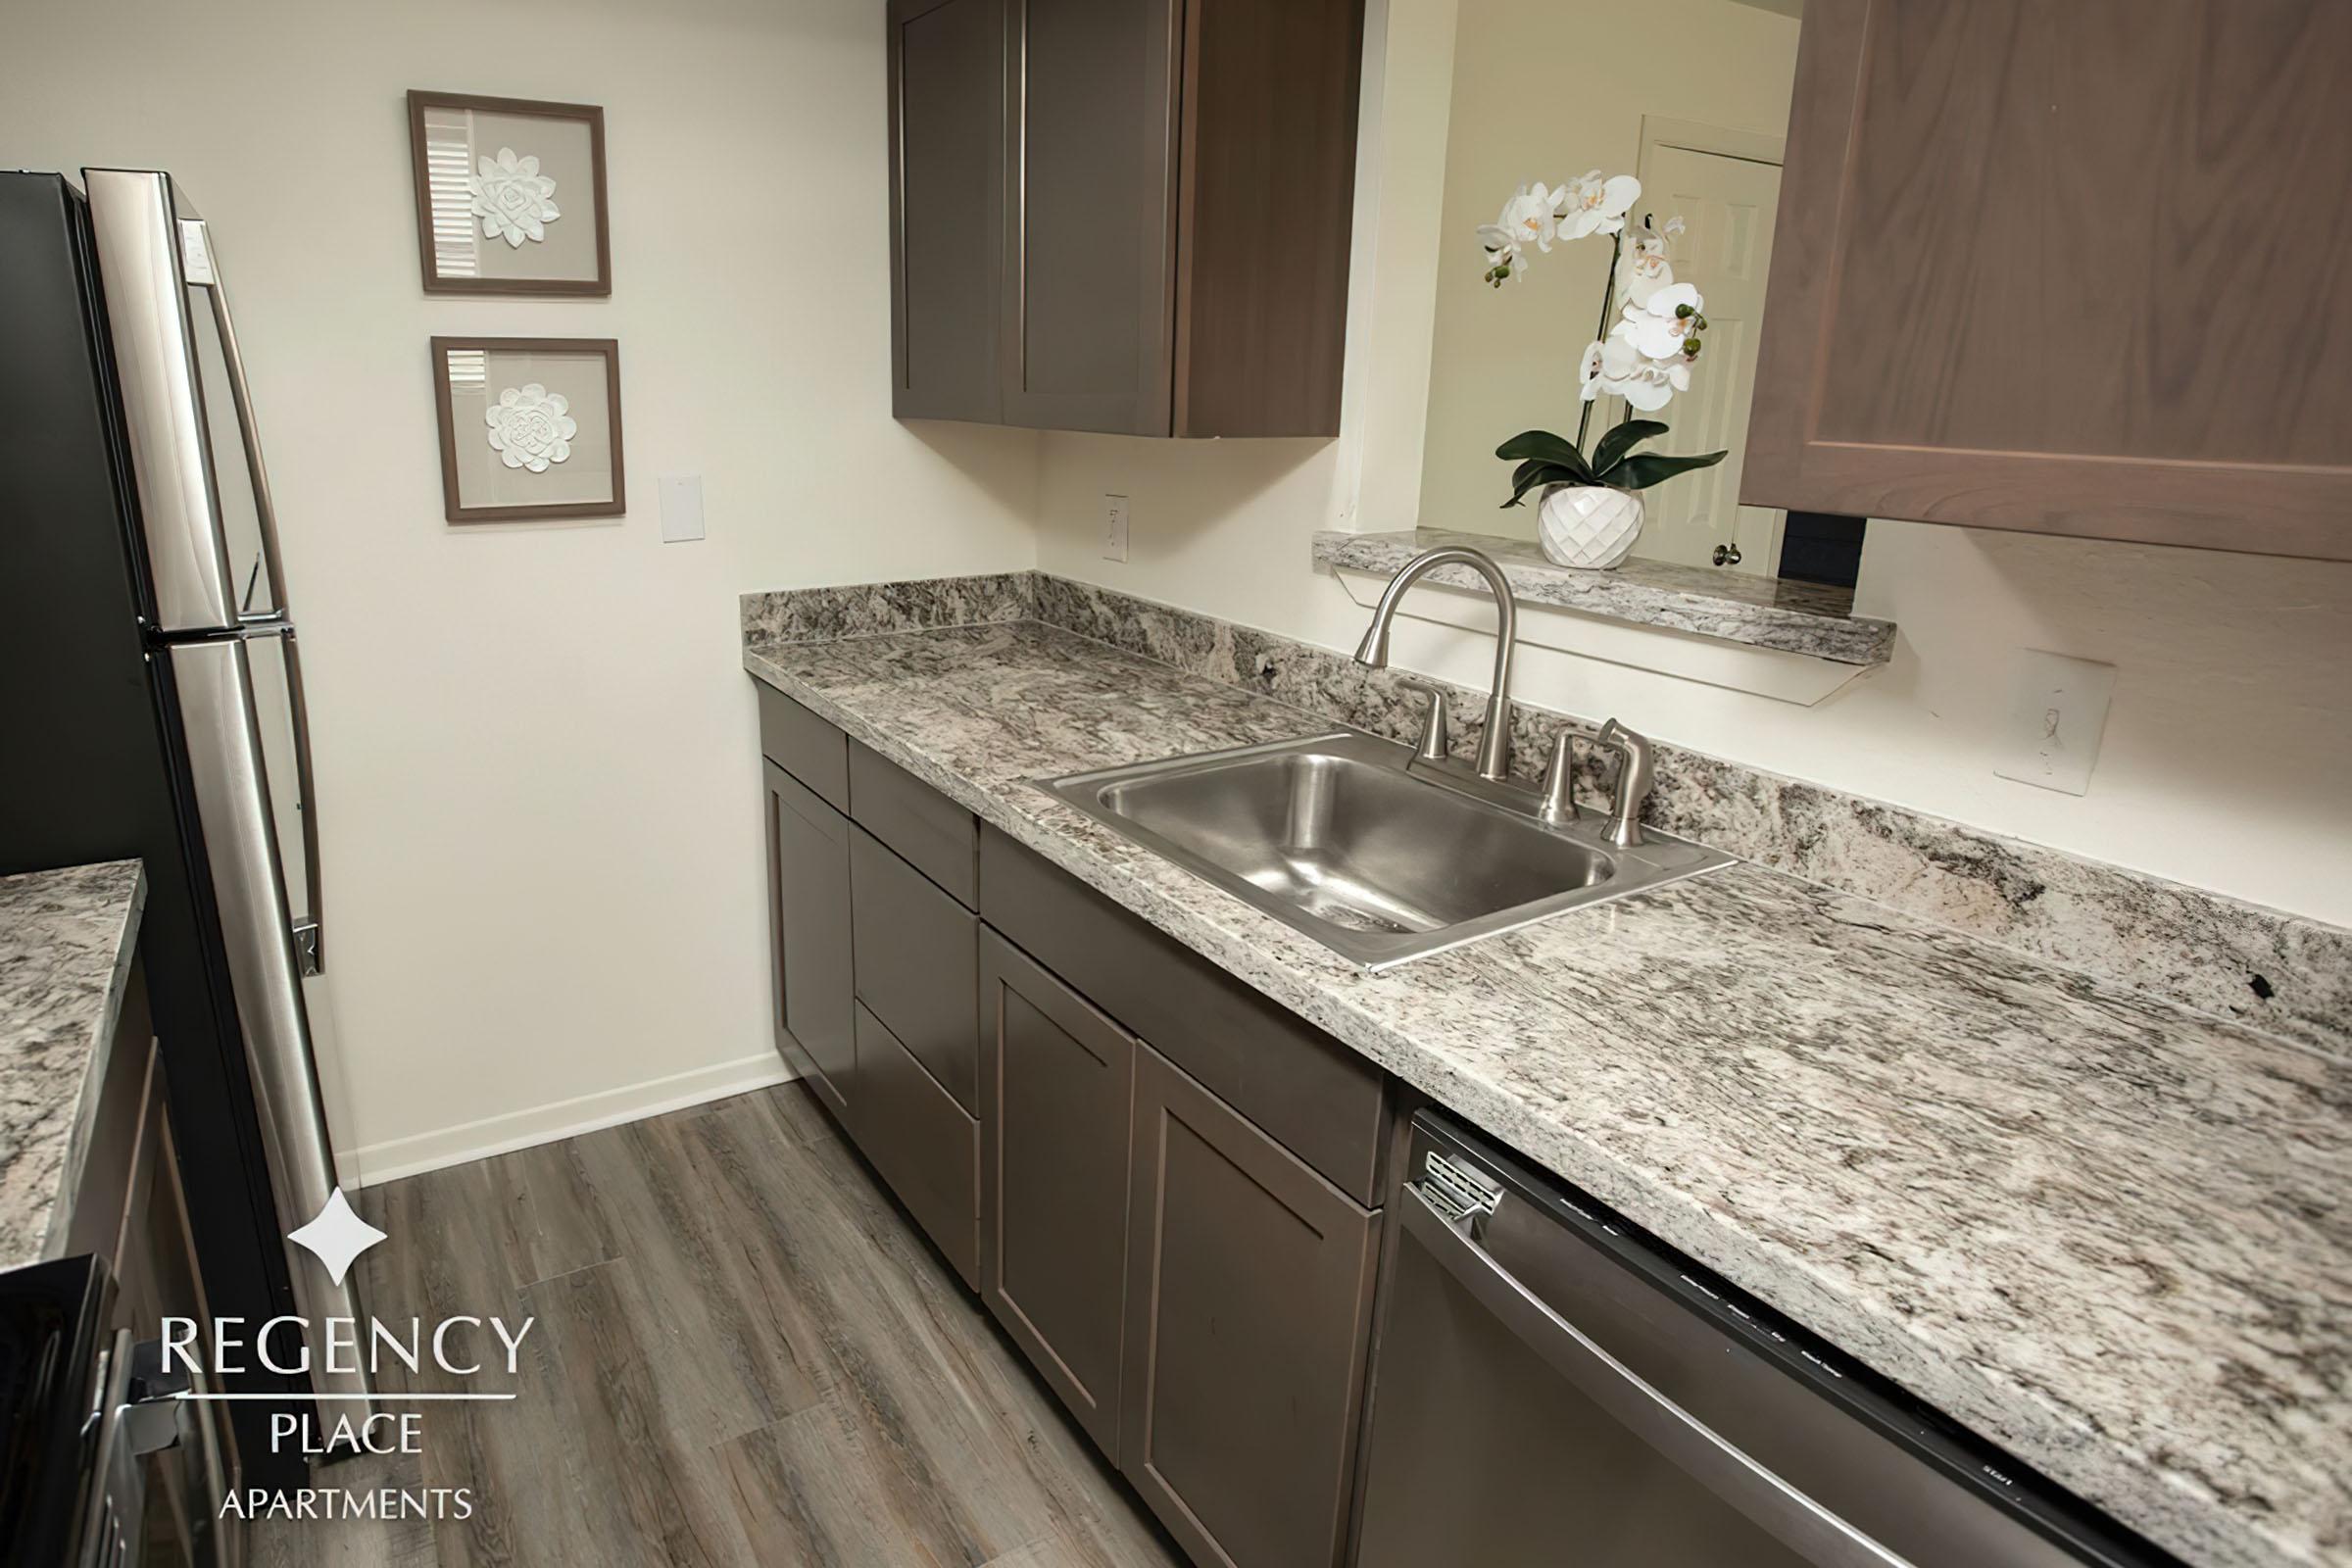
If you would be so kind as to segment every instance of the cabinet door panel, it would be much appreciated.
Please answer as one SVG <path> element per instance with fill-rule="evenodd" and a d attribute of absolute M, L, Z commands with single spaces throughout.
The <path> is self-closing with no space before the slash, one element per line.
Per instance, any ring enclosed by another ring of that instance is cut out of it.
<path fill-rule="evenodd" d="M 862 828 L 850 825 L 857 996 L 967 1113 L 977 1108 L 978 1038 L 978 918 Z"/>
<path fill-rule="evenodd" d="M 2243 351 L 2264 338 L 2281 281 L 2342 277 L 2352 269 L 2352 226 L 2336 221 L 2271 224 L 2249 239 L 2241 214 L 2301 212 L 2312 190 L 2340 190 L 2352 176 L 2352 125 L 2335 79 L 2352 51 L 2352 9 L 2335 0 L 1807 0 L 1740 500 L 1752 505 L 2328 559 L 2352 559 L 2352 464 L 2341 435 L 2352 393 L 2352 302 L 2322 286 L 2295 318 L 2292 349 L 2276 357 Z M 2026 242 L 2019 214 L 2052 215 L 2057 248 Z"/>
<path fill-rule="evenodd" d="M 889 43 L 894 413 L 901 416 L 997 421 L 1001 416 L 998 347 L 1003 238 L 1004 0 L 893 0 L 888 12 Z"/>
<path fill-rule="evenodd" d="M 984 919 L 1361 1203 L 1378 1201 L 1378 1162 L 1390 1113 L 1383 1074 L 1365 1058 L 992 826 L 981 833 L 981 897 Z"/>
<path fill-rule="evenodd" d="M 1133 1038 L 991 930 L 982 930 L 982 1298 L 1103 1452 L 1116 1459 L 1129 1184 L 1130 1101 L 1135 1052 Z"/>
<path fill-rule="evenodd" d="M 1161 1520 L 1198 1560 L 1253 1568 L 1306 1568 L 1337 1563 L 1344 1545 L 1371 1296 L 1375 1218 L 1146 1046 L 1137 1054 L 1126 1377 L 1121 1467 Z"/>
<path fill-rule="evenodd" d="M 768 821 L 772 965 L 776 986 L 778 1046 L 839 1114 L 847 1110 L 853 1093 L 856 1054 L 852 1009 L 854 989 L 850 908 L 850 822 L 771 761 L 764 766 Z"/>
<path fill-rule="evenodd" d="M 1007 422 L 1053 428 L 1168 434 L 1171 338 L 1173 49 L 1176 10 L 1172 0 L 1008 0 L 1010 32 L 1005 78 L 1006 187 L 1005 192 L 1004 406 Z"/>

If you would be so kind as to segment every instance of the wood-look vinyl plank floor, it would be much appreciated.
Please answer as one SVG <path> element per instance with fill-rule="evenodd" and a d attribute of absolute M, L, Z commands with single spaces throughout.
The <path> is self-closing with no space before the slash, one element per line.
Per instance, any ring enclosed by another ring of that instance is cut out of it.
<path fill-rule="evenodd" d="M 1179 1568 L 1179 1555 L 808 1096 L 790 1085 L 364 1191 L 357 1206 L 390 1237 L 358 1265 L 366 1309 L 384 1320 L 470 1315 L 534 1318 L 513 1378 L 499 1364 L 475 1379 L 392 1365 L 381 1386 L 400 1392 L 514 1391 L 513 1402 L 424 1403 L 422 1454 L 359 1458 L 321 1470 L 315 1484 L 355 1489 L 467 1489 L 470 1518 L 257 1522 L 253 1568 Z"/>

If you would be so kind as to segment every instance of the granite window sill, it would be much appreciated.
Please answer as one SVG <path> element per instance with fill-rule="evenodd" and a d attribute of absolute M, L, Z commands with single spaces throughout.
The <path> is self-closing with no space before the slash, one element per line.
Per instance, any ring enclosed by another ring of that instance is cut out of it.
<path fill-rule="evenodd" d="M 1442 545 L 1464 545 L 1486 552 L 1501 568 L 1517 601 L 1864 667 L 1887 663 L 1894 644 L 1894 622 L 1853 615 L 1851 590 L 1635 559 L 1610 571 L 1562 567 L 1546 560 L 1532 542 L 1432 529 L 1365 533 L 1320 530 L 1313 536 L 1315 567 L 1391 574 L 1423 550 Z M 1443 566 L 1423 580 L 1449 587 L 1484 589 L 1484 580 L 1464 566 Z"/>

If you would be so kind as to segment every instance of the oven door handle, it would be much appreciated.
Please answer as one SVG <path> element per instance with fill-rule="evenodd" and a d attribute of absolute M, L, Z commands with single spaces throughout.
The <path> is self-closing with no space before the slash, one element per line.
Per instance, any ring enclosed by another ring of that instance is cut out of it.
<path fill-rule="evenodd" d="M 1913 1568 L 1908 1560 L 1866 1536 L 1728 1442 L 1614 1357 L 1521 1283 L 1480 1243 L 1467 1221 L 1447 1220 L 1415 1183 L 1406 1183 L 1399 1208 L 1403 1227 L 1493 1316 L 1603 1411 L 1762 1529 L 1820 1568 Z"/>

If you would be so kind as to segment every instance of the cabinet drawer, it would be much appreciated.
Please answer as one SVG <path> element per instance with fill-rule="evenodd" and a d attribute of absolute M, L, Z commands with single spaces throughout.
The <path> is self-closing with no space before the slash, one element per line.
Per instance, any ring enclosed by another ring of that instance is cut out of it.
<path fill-rule="evenodd" d="M 866 830 L 967 907 L 978 906 L 977 825 L 973 814 L 900 767 L 855 741 L 849 743 L 848 770 L 852 816 Z"/>
<path fill-rule="evenodd" d="M 856 823 L 851 824 L 851 899 L 856 995 L 967 1112 L 976 1110 L 978 1030 L 977 917 Z"/>
<path fill-rule="evenodd" d="M 858 1095 L 847 1122 L 859 1149 L 968 1286 L 978 1290 L 978 1124 L 862 1004 L 856 1008 Z"/>
<path fill-rule="evenodd" d="M 792 775 L 837 810 L 849 811 L 848 738 L 830 723 L 763 682 L 754 680 L 759 704 L 762 755 Z"/>
<path fill-rule="evenodd" d="M 982 828 L 981 909 L 986 921 L 1219 1096 L 1361 1204 L 1376 1203 L 1380 1152 L 1389 1111 L 1384 1077 L 1377 1067 L 1293 1013 L 993 828 Z"/>

